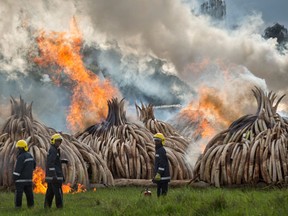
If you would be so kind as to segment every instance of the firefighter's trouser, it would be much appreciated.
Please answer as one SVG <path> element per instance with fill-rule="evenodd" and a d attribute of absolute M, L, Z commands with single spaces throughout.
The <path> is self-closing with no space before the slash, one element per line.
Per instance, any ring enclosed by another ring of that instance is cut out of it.
<path fill-rule="evenodd" d="M 15 206 L 16 208 L 20 208 L 22 206 L 22 202 L 23 192 L 25 193 L 27 202 L 27 206 L 29 207 L 33 207 L 34 205 L 34 198 L 33 193 L 32 182 L 30 183 L 22 183 L 24 182 L 18 183 L 16 181 L 15 186 L 16 187 L 15 194 Z"/>
<path fill-rule="evenodd" d="M 48 187 L 46 192 L 45 199 L 44 207 L 47 208 L 51 208 L 53 199 L 55 194 L 55 199 L 56 207 L 58 208 L 62 208 L 63 206 L 63 199 L 62 184 L 60 183 L 48 183 Z"/>
<path fill-rule="evenodd" d="M 162 195 L 167 195 L 168 189 L 168 181 L 161 181 L 157 182 L 157 195 L 158 197 Z"/>

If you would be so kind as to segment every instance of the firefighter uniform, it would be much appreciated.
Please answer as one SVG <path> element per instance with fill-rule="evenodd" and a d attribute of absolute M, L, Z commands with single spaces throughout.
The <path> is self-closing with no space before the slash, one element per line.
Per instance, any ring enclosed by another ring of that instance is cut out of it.
<path fill-rule="evenodd" d="M 44 207 L 48 207 L 49 208 L 51 207 L 54 196 L 55 194 L 55 200 L 57 209 L 58 208 L 62 208 L 63 206 L 63 199 L 62 184 L 64 180 L 61 162 L 60 157 L 60 150 L 58 145 L 54 143 L 53 142 L 53 134 L 51 141 L 51 146 L 48 153 L 47 157 L 46 172 L 46 177 L 45 179 L 48 184 L 48 187 L 46 192 L 45 199 Z M 59 138 L 62 142 L 62 137 L 58 134 L 56 134 L 60 136 Z M 60 142 L 59 146 L 62 143 Z"/>
<path fill-rule="evenodd" d="M 158 198 L 161 195 L 166 195 L 168 191 L 168 181 L 169 183 L 171 178 L 170 175 L 168 159 L 167 157 L 165 148 L 163 146 L 165 142 L 165 139 L 163 135 L 164 134 L 158 133 L 154 135 L 155 147 L 155 159 L 154 170 L 155 178 L 154 176 L 153 182 L 157 184 L 157 194 Z"/>
<path fill-rule="evenodd" d="M 15 184 L 16 189 L 15 192 L 15 206 L 16 208 L 20 208 L 22 206 L 22 202 L 23 192 L 25 193 L 27 201 L 27 206 L 30 207 L 34 207 L 33 185 L 32 181 L 33 171 L 36 167 L 36 163 L 34 159 L 30 153 L 28 152 L 28 148 L 27 144 L 25 140 L 19 140 L 16 144 L 16 148 L 18 148 L 17 160 L 16 161 L 15 168 L 13 173 L 13 177 Z"/>

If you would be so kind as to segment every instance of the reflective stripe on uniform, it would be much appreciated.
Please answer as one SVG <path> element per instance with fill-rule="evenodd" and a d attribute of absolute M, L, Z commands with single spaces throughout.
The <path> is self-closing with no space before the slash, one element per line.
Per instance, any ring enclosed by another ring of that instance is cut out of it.
<path fill-rule="evenodd" d="M 163 171 L 165 170 L 165 168 L 159 167 L 158 170 Z"/>
<path fill-rule="evenodd" d="M 49 180 L 53 180 L 53 177 L 47 177 L 44 179 Z M 63 180 L 63 177 L 56 177 L 58 181 L 59 180 Z"/>
<path fill-rule="evenodd" d="M 171 178 L 169 177 L 161 177 L 161 180 L 169 180 Z"/>
<path fill-rule="evenodd" d="M 155 154 L 155 157 L 159 157 L 159 154 Z"/>
<path fill-rule="evenodd" d="M 14 172 L 13 171 L 13 175 L 20 176 L 20 173 Z"/>
<path fill-rule="evenodd" d="M 19 179 L 14 182 L 32 182 L 32 179 Z"/>
<path fill-rule="evenodd" d="M 28 158 L 24 160 L 24 163 L 29 161 L 33 161 L 35 159 L 31 158 Z"/>
<path fill-rule="evenodd" d="M 49 168 L 50 171 L 51 169 L 51 171 L 56 169 L 54 168 Z"/>

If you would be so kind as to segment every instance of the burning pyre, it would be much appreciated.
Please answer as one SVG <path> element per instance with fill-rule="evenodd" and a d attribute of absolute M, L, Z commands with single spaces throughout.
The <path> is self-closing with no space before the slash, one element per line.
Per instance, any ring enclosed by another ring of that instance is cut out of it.
<path fill-rule="evenodd" d="M 20 139 L 25 139 L 27 142 L 29 147 L 29 151 L 35 159 L 38 166 L 45 170 L 47 153 L 50 147 L 50 136 L 57 132 L 52 128 L 47 127 L 33 118 L 32 111 L 32 102 L 28 107 L 21 97 L 19 102 L 13 98 L 11 98 L 11 115 L 2 128 L 0 138 L 0 186 L 9 187 L 13 184 L 12 175 L 16 158 L 16 152 L 15 143 Z M 100 155 L 95 152 L 88 146 L 81 143 L 75 138 L 72 136 L 62 133 L 63 139 L 63 143 L 60 147 L 62 153 L 62 157 L 68 159 L 69 163 L 62 168 L 66 179 L 66 183 L 70 183 L 72 187 L 80 183 L 87 188 L 89 187 L 89 180 L 93 183 L 103 183 L 109 185 L 113 185 L 113 177 Z"/>
<path fill-rule="evenodd" d="M 127 122 L 124 106 L 124 102 L 123 98 L 119 103 L 117 98 L 108 101 L 108 105 L 109 109 L 107 118 L 104 122 L 97 124 L 91 126 L 76 136 L 78 140 L 88 145 L 96 152 L 102 155 L 112 173 L 114 178 L 151 179 L 153 174 L 152 170 L 152 166 L 154 159 L 154 146 L 152 136 L 152 134 L 144 127 L 135 123 Z"/>
<path fill-rule="evenodd" d="M 287 160 L 288 156 L 287 152 L 288 144 L 288 120 L 277 113 L 277 108 L 284 95 L 277 100 L 277 95 L 270 91 L 267 95 L 260 89 L 256 87 L 253 91 L 255 97 L 258 105 L 257 113 L 253 115 L 252 114 L 246 115 L 233 122 L 228 129 L 223 131 L 215 136 L 207 145 L 204 152 L 200 157 L 195 165 L 194 174 L 197 179 L 207 182 L 218 187 L 223 185 L 242 184 L 255 184 L 261 182 L 269 184 L 283 183 L 287 177 Z"/>
<path fill-rule="evenodd" d="M 93 125 L 85 130 L 85 131 L 77 135 L 77 139 L 85 143 L 93 148 L 93 150 L 102 154 L 109 167 L 115 178 L 146 179 L 151 179 L 153 174 L 155 148 L 152 137 L 155 132 L 163 132 L 166 137 L 166 149 L 169 162 L 172 179 L 188 179 L 192 177 L 192 170 L 189 165 L 185 163 L 184 156 L 185 151 L 189 143 L 182 137 L 178 136 L 176 132 L 172 127 L 168 127 L 165 123 L 158 128 L 158 122 L 155 123 L 156 126 L 155 131 L 151 131 L 141 125 L 127 121 L 124 106 L 124 100 L 122 99 L 119 103 L 117 98 L 108 101 L 109 111 L 106 121 L 105 121 L 100 124 Z"/>

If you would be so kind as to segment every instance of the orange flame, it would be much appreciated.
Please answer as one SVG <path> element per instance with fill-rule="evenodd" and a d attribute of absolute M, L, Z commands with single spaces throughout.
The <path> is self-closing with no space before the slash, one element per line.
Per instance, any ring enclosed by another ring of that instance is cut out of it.
<path fill-rule="evenodd" d="M 47 189 L 47 183 L 45 181 L 45 174 L 44 170 L 40 167 L 36 167 L 36 168 L 33 173 L 33 181 L 32 179 L 34 186 L 34 190 L 33 188 L 34 193 L 38 193 L 45 194 Z"/>
<path fill-rule="evenodd" d="M 33 60 L 41 66 L 56 65 L 61 69 L 54 71 L 56 73 L 51 75 L 54 82 L 60 84 L 62 72 L 70 79 L 70 81 L 73 85 L 73 93 L 69 113 L 67 117 L 68 127 L 73 131 L 78 131 L 84 128 L 85 126 L 97 123 L 104 119 L 107 115 L 108 111 L 107 101 L 113 97 L 118 93 L 117 89 L 112 86 L 108 80 L 101 81 L 97 75 L 85 68 L 80 51 L 81 53 L 82 41 L 82 36 L 77 26 L 75 18 L 71 24 L 71 29 L 69 33 L 63 32 L 56 32 L 46 33 L 45 31 L 41 31 L 37 39 L 40 54 L 41 55 Z"/>
<path fill-rule="evenodd" d="M 40 167 L 36 167 L 36 168 L 33 173 L 33 179 L 32 179 L 34 186 L 33 192 L 36 193 L 38 193 L 45 194 L 48 186 L 46 182 L 45 181 L 45 174 L 44 170 Z M 84 186 L 80 184 L 77 185 L 77 189 L 75 190 L 72 188 L 70 183 L 66 184 L 64 184 L 62 185 L 62 189 L 63 193 L 76 193 L 85 192 L 86 190 L 85 186 Z"/>
<path fill-rule="evenodd" d="M 199 97 L 198 101 L 193 101 L 186 107 L 180 111 L 180 116 L 183 116 L 189 119 L 193 122 L 193 125 L 196 125 L 196 129 L 193 133 L 193 137 L 201 136 L 201 143 L 202 141 L 201 147 L 202 153 L 205 148 L 208 141 L 218 132 L 228 127 L 235 119 L 239 118 L 240 114 L 237 110 L 232 110 L 230 106 L 225 103 L 226 97 L 215 90 L 215 89 L 207 87 L 200 87 L 199 90 Z"/>
<path fill-rule="evenodd" d="M 214 136 L 218 129 L 222 130 L 224 128 L 228 127 L 231 122 L 232 122 L 233 118 L 231 118 L 231 110 L 227 110 L 223 104 L 224 100 L 216 93 L 214 89 L 206 87 L 199 88 L 199 101 L 195 102 L 191 102 L 188 106 L 181 110 L 180 114 L 189 118 L 194 122 L 198 122 L 198 127 L 195 132 L 196 133 L 200 134 L 202 138 L 208 138 Z"/>
<path fill-rule="evenodd" d="M 180 115 L 190 118 L 191 121 L 198 125 L 196 128 L 196 130 L 194 132 L 195 135 L 201 135 L 202 138 L 208 137 L 212 136 L 216 132 L 214 128 L 212 127 L 211 123 L 207 120 L 205 116 L 205 112 L 202 109 L 205 107 L 198 107 L 192 103 L 191 102 L 188 106 L 181 110 Z"/>

